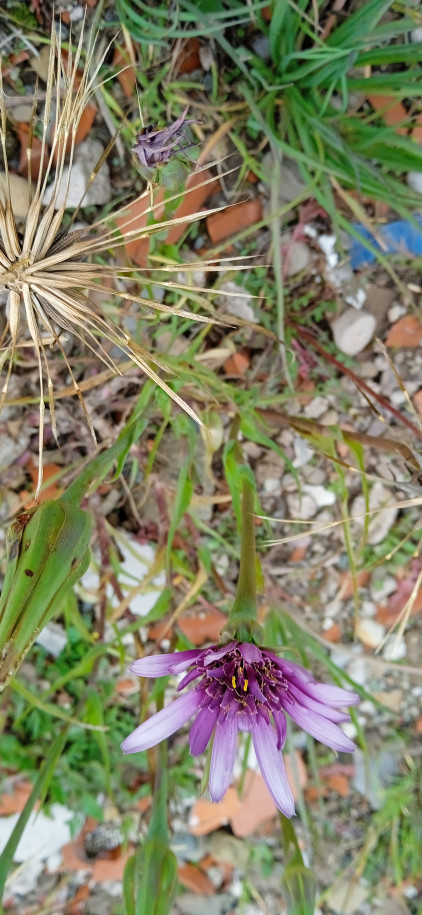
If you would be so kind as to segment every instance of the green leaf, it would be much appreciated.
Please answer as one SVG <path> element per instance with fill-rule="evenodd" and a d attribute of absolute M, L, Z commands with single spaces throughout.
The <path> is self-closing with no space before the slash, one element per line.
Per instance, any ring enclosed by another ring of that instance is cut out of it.
<path fill-rule="evenodd" d="M 7 877 L 10 870 L 17 847 L 37 801 L 42 802 L 47 793 L 58 761 L 60 757 L 67 737 L 68 725 L 66 725 L 58 735 L 49 749 L 33 789 L 17 822 L 0 856 L 0 901 L 2 900 Z"/>
<path fill-rule="evenodd" d="M 191 466 L 191 461 L 187 458 L 182 465 L 179 475 L 175 500 L 173 505 L 171 523 L 169 529 L 166 553 L 168 564 L 170 560 L 170 556 L 174 538 L 178 525 L 189 507 L 194 489 L 192 481 L 190 478 Z"/>

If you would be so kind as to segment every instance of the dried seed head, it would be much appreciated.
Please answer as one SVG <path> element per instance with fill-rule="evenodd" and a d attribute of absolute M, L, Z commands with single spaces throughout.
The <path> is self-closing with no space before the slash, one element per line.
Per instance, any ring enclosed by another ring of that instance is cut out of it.
<path fill-rule="evenodd" d="M 55 427 L 53 384 L 48 364 L 46 346 L 56 345 L 63 356 L 93 436 L 94 432 L 77 383 L 60 339 L 62 331 L 68 331 L 94 352 L 111 371 L 119 373 L 118 367 L 98 338 L 110 340 L 193 417 L 197 415 L 158 375 L 154 367 L 160 365 L 155 356 L 147 352 L 90 300 L 91 291 L 134 302 L 143 307 L 170 314 L 176 311 L 161 303 L 121 290 L 127 278 L 132 285 L 143 283 L 142 275 L 136 277 L 132 268 L 92 263 L 93 255 L 106 253 L 128 240 L 147 234 L 151 229 L 135 230 L 130 216 L 118 230 L 106 219 L 100 220 L 88 229 L 74 231 L 63 227 L 77 128 L 84 110 L 98 86 L 99 71 L 105 55 L 95 61 L 95 43 L 91 36 L 84 54 L 83 29 L 76 49 L 63 52 L 59 35 L 53 25 L 46 89 L 42 115 L 41 160 L 48 161 L 44 173 L 40 172 L 35 187 L 30 181 L 32 137 L 40 122 L 36 100 L 28 137 L 28 207 L 24 228 L 14 214 L 6 147 L 6 104 L 0 75 L 0 140 L 4 162 L 4 175 L 0 185 L 0 289 L 7 292 L 6 327 L 0 340 L 0 365 L 5 377 L 0 398 L 0 410 L 5 400 L 17 347 L 31 345 L 35 351 L 38 364 L 40 389 L 40 470 L 37 495 L 41 486 L 44 415 L 44 399 L 49 402 L 53 431 Z M 169 129 L 150 133 L 150 155 L 168 156 L 182 142 L 186 111 Z M 178 309 L 178 314 L 205 321 L 209 319 Z M 154 211 L 145 193 L 145 213 Z M 94 180 L 105 155 L 93 170 L 90 181 Z M 49 184 L 49 204 L 42 204 Z"/>

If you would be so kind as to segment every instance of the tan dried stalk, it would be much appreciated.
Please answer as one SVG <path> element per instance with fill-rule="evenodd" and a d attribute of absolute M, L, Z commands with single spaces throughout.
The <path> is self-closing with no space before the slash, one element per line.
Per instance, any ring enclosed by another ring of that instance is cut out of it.
<path fill-rule="evenodd" d="M 7 324 L 0 342 L 0 368 L 5 374 L 0 399 L 0 410 L 6 399 L 17 347 L 29 343 L 35 350 L 39 370 L 40 400 L 39 473 L 36 498 L 41 488 L 45 400 L 49 403 L 53 431 L 56 436 L 53 383 L 48 364 L 47 349 L 57 345 L 65 362 L 94 440 L 95 434 L 78 385 L 60 339 L 61 331 L 66 331 L 85 344 L 111 371 L 119 373 L 119 368 L 101 343 L 101 336 L 116 345 L 194 419 L 200 421 L 194 412 L 165 382 L 157 373 L 160 362 L 98 308 L 90 299 L 91 291 L 133 302 L 145 309 L 209 322 L 210 318 L 168 306 L 122 290 L 122 282 L 140 288 L 145 281 L 140 271 L 115 265 L 92 264 L 92 256 L 108 253 L 129 240 L 157 232 L 157 224 L 140 230 L 133 227 L 134 220 L 129 217 L 118 230 L 110 220 L 125 213 L 126 205 L 87 229 L 74 230 L 62 227 L 69 189 L 69 179 L 63 201 L 56 209 L 65 166 L 71 166 L 74 157 L 76 132 L 84 109 L 98 86 L 98 74 L 106 52 L 95 62 L 95 40 L 90 36 L 82 66 L 83 29 L 75 51 L 70 41 L 67 56 L 62 53 L 60 35 L 53 27 L 42 123 L 41 163 L 51 142 L 47 167 L 33 187 L 30 177 L 32 137 L 39 118 L 35 99 L 28 144 L 28 212 L 23 228 L 13 211 L 6 147 L 6 106 L 0 74 L 0 140 L 4 158 L 5 179 L 0 188 L 0 288 L 8 292 L 6 311 Z M 186 219 L 160 223 L 160 231 L 167 226 L 200 218 L 204 213 L 197 213 Z M 148 191 L 144 196 L 146 213 L 152 213 L 154 209 Z M 50 204 L 44 206 L 42 201 L 48 183 L 51 188 Z M 164 287 L 190 289 L 182 284 L 166 282 Z M 109 149 L 90 175 L 93 181 Z M 187 272 L 198 265 L 184 265 Z M 208 268 L 218 269 L 213 261 Z M 195 289 L 199 294 L 207 290 Z"/>

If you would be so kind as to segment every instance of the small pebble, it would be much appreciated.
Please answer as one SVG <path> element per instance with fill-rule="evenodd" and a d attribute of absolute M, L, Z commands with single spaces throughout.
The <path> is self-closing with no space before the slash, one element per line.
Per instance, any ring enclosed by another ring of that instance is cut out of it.
<path fill-rule="evenodd" d="M 329 404 L 326 398 L 319 396 L 317 396 L 312 399 L 310 403 L 305 406 L 304 410 L 304 414 L 308 417 L 314 419 L 318 419 L 328 410 Z"/>
<path fill-rule="evenodd" d="M 63 169 L 58 193 L 54 205 L 57 210 L 64 205 L 66 209 L 74 209 L 79 205 L 85 192 L 94 167 L 104 153 L 104 148 L 98 140 L 88 138 L 77 148 L 72 165 Z M 110 201 L 112 193 L 108 163 L 104 162 L 94 180 L 90 185 L 83 199 L 83 206 L 98 205 L 104 205 Z M 43 198 L 43 204 L 48 205 L 53 197 L 54 181 L 46 189 Z"/>
<path fill-rule="evenodd" d="M 302 490 L 312 497 L 318 508 L 333 505 L 336 501 L 336 497 L 335 493 L 320 485 L 316 485 L 304 484 Z"/>
<path fill-rule="evenodd" d="M 274 478 L 268 477 L 264 482 L 263 486 L 264 490 L 267 494 L 269 493 L 273 493 L 280 490 L 281 483 L 279 478 Z"/>
<path fill-rule="evenodd" d="M 20 219 L 24 219 L 28 216 L 29 200 L 28 182 L 27 178 L 22 177 L 13 173 L 9 173 L 10 194 L 14 216 Z M 0 186 L 7 187 L 5 173 L 0 171 Z"/>
<path fill-rule="evenodd" d="M 217 299 L 218 305 L 221 310 L 238 318 L 241 320 L 253 323 L 257 323 L 257 319 L 251 306 L 252 296 L 245 288 L 238 285 L 233 281 L 226 281 L 220 287 Z"/>
<path fill-rule="evenodd" d="M 356 727 L 354 723 L 350 721 L 351 722 L 346 722 L 342 724 L 342 729 L 346 736 L 353 740 L 354 739 L 355 739 L 357 735 L 357 731 Z"/>
<path fill-rule="evenodd" d="M 371 648 L 377 648 L 380 644 L 385 634 L 385 627 L 379 623 L 372 619 L 360 619 L 357 624 L 356 629 L 356 635 L 363 644 Z"/>
<path fill-rule="evenodd" d="M 389 639 L 384 647 L 382 654 L 385 659 L 391 661 L 398 661 L 406 657 L 407 651 L 406 643 L 402 637 L 398 638 L 393 634 Z"/>
<path fill-rule="evenodd" d="M 71 22 L 77 22 L 82 20 L 84 16 L 84 8 L 81 6 L 76 6 L 70 11 L 69 16 Z"/>
<path fill-rule="evenodd" d="M 422 194 L 422 172 L 410 171 L 407 176 L 407 183 L 409 187 L 417 193 Z"/>
<path fill-rule="evenodd" d="M 406 307 L 398 303 L 394 303 L 389 309 L 387 313 L 387 316 L 390 323 L 394 324 L 398 319 L 404 315 L 407 311 Z"/>
<path fill-rule="evenodd" d="M 301 272 L 307 268 L 311 259 L 311 254 L 310 250 L 304 242 L 300 241 L 295 241 L 289 245 L 284 257 L 284 261 L 286 268 L 286 276 L 289 277 L 294 276 Z"/>
<path fill-rule="evenodd" d="M 364 350 L 371 340 L 375 332 L 376 326 L 376 320 L 373 315 L 363 311 L 357 311 L 354 307 L 350 307 L 331 323 L 335 342 L 338 348 L 344 353 L 351 356 L 356 355 Z"/>
<path fill-rule="evenodd" d="M 294 519 L 303 520 L 309 520 L 316 515 L 318 509 L 315 499 L 308 494 L 304 493 L 301 498 L 298 493 L 291 493 L 286 496 L 290 517 Z"/>

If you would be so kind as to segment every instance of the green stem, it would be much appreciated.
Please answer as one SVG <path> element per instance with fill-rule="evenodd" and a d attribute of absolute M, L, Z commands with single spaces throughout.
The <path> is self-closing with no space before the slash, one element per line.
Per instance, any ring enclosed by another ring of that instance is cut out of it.
<path fill-rule="evenodd" d="M 258 634 L 259 626 L 257 622 L 256 552 L 255 547 L 255 536 L 254 513 L 255 492 L 253 482 L 249 472 L 243 475 L 242 501 L 241 557 L 238 582 L 235 599 L 230 612 L 227 624 L 224 630 L 227 635 L 240 641 L 251 641 Z"/>
<path fill-rule="evenodd" d="M 163 740 L 159 745 L 157 749 L 157 764 L 155 778 L 152 812 L 148 832 L 148 839 L 159 839 L 164 843 L 168 843 L 167 810 L 168 787 L 167 760 L 167 741 Z"/>

